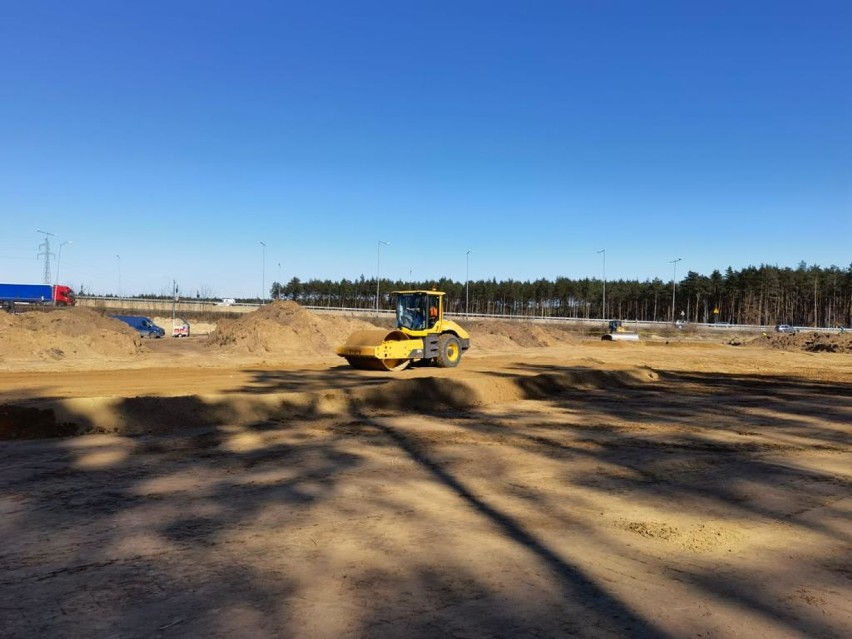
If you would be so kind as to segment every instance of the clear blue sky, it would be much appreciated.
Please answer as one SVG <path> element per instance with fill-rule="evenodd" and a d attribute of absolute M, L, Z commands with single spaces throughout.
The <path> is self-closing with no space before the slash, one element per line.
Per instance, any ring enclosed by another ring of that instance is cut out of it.
<path fill-rule="evenodd" d="M 800 262 L 849 267 L 852 254 L 852 2 L 692 2 L 407 2 L 33 1 L 0 4 L 0 281 L 35 282 L 42 280 L 38 229 L 53 232 L 52 251 L 63 241 L 59 279 L 98 292 L 119 292 L 119 265 L 123 294 L 164 291 L 174 277 L 188 294 L 199 289 L 221 297 L 257 295 L 274 280 L 375 276 L 380 239 L 382 277 L 465 280 L 468 249 L 470 278 L 601 277 L 605 247 L 607 279 L 671 279 L 673 258 L 682 257 L 677 275 L 764 263 L 795 267 Z"/>

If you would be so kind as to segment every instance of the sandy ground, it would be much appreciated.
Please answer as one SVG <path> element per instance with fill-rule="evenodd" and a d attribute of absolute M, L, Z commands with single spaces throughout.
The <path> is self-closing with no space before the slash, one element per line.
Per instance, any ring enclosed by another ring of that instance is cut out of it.
<path fill-rule="evenodd" d="M 852 355 L 679 340 L 609 343 L 580 339 L 559 347 L 472 349 L 457 369 L 416 368 L 393 374 L 350 370 L 334 355 L 279 359 L 270 353 L 212 355 L 204 338 L 147 342 L 139 358 L 38 361 L 0 371 L 0 535 L 0 637 L 847 637 L 852 624 L 850 539 L 852 515 Z M 50 439 L 7 439 L 52 434 Z"/>

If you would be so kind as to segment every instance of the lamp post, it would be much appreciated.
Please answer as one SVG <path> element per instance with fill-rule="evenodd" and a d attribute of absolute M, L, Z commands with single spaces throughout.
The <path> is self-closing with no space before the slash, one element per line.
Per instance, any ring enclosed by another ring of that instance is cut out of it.
<path fill-rule="evenodd" d="M 818 278 L 815 274 L 814 291 L 814 328 L 818 327 L 818 314 L 817 299 L 817 295 L 818 291 L 817 290 Z"/>
<path fill-rule="evenodd" d="M 260 301 L 262 306 L 265 297 L 265 259 L 266 245 L 263 241 L 259 242 L 262 247 L 262 285 Z"/>
<path fill-rule="evenodd" d="M 466 306 L 465 313 L 466 317 L 469 317 L 469 256 L 472 251 L 468 250 L 466 252 Z"/>
<path fill-rule="evenodd" d="M 119 254 L 114 255 L 118 261 L 118 288 L 119 300 L 123 299 L 122 298 L 122 293 L 121 270 L 121 259 Z"/>
<path fill-rule="evenodd" d="M 57 261 L 56 275 L 56 279 L 55 284 L 59 285 L 59 274 L 61 258 L 62 247 L 67 244 L 73 244 L 73 240 L 69 240 L 61 243 L 58 250 Z"/>
<path fill-rule="evenodd" d="M 380 281 L 380 251 L 382 244 L 390 246 L 390 243 L 378 239 L 377 252 L 377 287 L 375 309 L 377 315 L 379 310 Z"/>
<path fill-rule="evenodd" d="M 602 309 L 601 313 L 602 319 L 606 320 L 606 274 L 605 265 L 606 249 L 605 248 L 596 252 L 603 255 L 603 286 L 602 305 Z"/>
<path fill-rule="evenodd" d="M 675 318 L 676 290 L 676 267 L 678 262 L 682 260 L 682 258 L 677 258 L 671 261 L 673 265 L 673 281 L 672 304 L 672 321 L 674 324 Z"/>
<path fill-rule="evenodd" d="M 280 300 L 281 298 L 281 291 L 283 284 L 281 281 L 281 264 L 279 261 L 277 265 L 278 267 L 278 276 L 277 280 L 278 282 L 277 295 L 277 299 Z"/>
<path fill-rule="evenodd" d="M 176 316 L 176 304 L 178 300 L 178 288 L 176 282 L 176 280 L 172 278 L 173 289 L 172 302 L 172 325 L 174 331 Z"/>

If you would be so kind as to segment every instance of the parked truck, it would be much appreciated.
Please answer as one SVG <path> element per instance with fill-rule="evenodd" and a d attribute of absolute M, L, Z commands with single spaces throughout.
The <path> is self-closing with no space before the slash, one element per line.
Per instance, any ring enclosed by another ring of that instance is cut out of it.
<path fill-rule="evenodd" d="M 0 283 L 0 305 L 10 311 L 14 309 L 15 304 L 37 304 L 59 306 L 73 306 L 76 302 L 74 291 L 70 287 L 61 285 L 19 284 Z"/>

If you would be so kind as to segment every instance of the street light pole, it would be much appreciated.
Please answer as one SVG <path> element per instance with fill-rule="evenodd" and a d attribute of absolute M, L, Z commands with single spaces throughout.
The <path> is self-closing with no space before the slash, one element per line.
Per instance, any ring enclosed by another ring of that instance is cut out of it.
<path fill-rule="evenodd" d="M 678 262 L 682 260 L 682 258 L 677 258 L 671 261 L 673 265 L 673 282 L 672 305 L 672 321 L 674 324 L 675 318 L 676 290 L 676 267 Z"/>
<path fill-rule="evenodd" d="M 58 250 L 57 262 L 56 275 L 56 280 L 55 282 L 57 286 L 59 283 L 59 274 L 61 258 L 62 247 L 67 244 L 73 244 L 73 240 L 69 240 L 61 243 Z"/>
<path fill-rule="evenodd" d="M 375 307 L 376 314 L 378 314 L 379 308 L 380 282 L 380 253 L 381 245 L 390 245 L 390 243 L 378 239 L 377 252 L 377 287 Z"/>
<path fill-rule="evenodd" d="M 469 249 L 466 253 L 466 311 L 465 315 L 469 318 L 469 256 L 471 252 Z"/>
<path fill-rule="evenodd" d="M 262 306 L 265 296 L 265 260 L 266 244 L 262 241 L 259 243 L 262 247 L 262 283 L 261 296 L 260 301 Z"/>
<path fill-rule="evenodd" d="M 280 262 L 277 264 L 278 268 L 278 279 L 277 277 L 278 284 L 277 295 L 277 299 L 280 300 L 281 296 L 281 291 L 283 284 L 281 281 L 281 264 Z"/>
<path fill-rule="evenodd" d="M 606 320 L 606 274 L 605 265 L 606 249 L 605 248 L 596 252 L 603 255 L 603 284 L 602 307 L 602 319 Z"/>
<path fill-rule="evenodd" d="M 114 255 L 118 260 L 118 277 L 119 291 L 118 289 L 119 296 L 119 300 L 121 300 L 123 296 L 122 295 L 121 269 L 121 259 L 119 254 Z"/>

